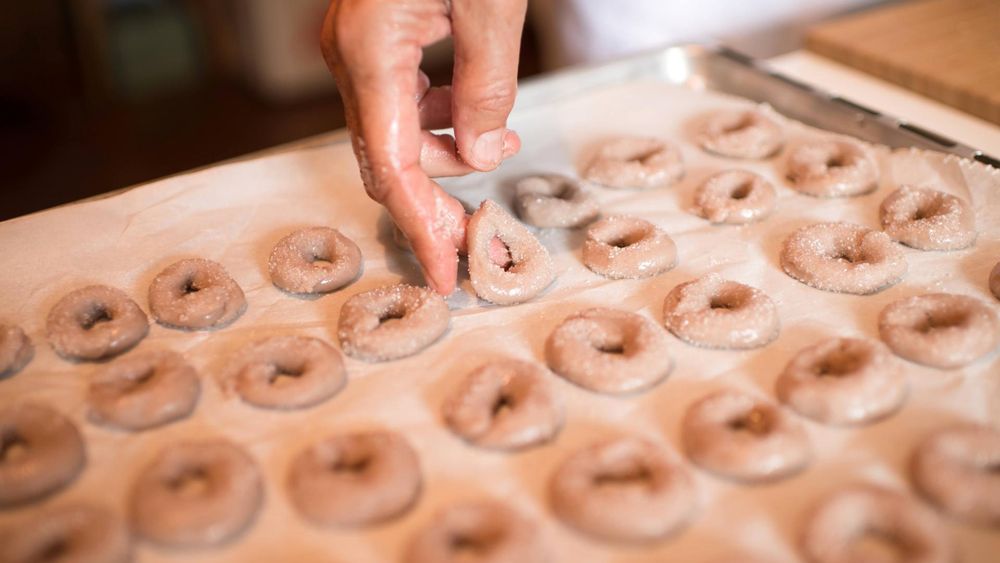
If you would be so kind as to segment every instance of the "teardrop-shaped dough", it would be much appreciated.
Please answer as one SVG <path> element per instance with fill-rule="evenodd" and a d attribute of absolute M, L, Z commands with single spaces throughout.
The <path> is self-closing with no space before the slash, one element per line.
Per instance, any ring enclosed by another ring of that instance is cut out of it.
<path fill-rule="evenodd" d="M 548 251 L 528 229 L 492 200 L 485 200 L 469 221 L 467 229 L 469 272 L 473 288 L 479 297 L 499 305 L 509 305 L 524 302 L 536 296 L 552 282 L 555 276 L 553 263 Z M 499 238 L 509 253 L 508 264 L 499 264 L 491 257 L 490 246 L 494 238 Z"/>

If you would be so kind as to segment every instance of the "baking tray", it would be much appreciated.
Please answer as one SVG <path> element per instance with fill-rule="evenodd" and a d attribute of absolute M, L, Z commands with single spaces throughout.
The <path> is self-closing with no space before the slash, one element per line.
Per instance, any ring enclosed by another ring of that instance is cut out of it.
<path fill-rule="evenodd" d="M 695 89 L 711 90 L 769 104 L 785 116 L 822 129 L 847 135 L 895 148 L 911 147 L 939 151 L 978 161 L 1000 170 L 1000 159 L 909 122 L 877 111 L 859 102 L 825 92 L 775 71 L 765 63 L 723 46 L 700 44 L 685 44 L 665 48 L 603 64 L 576 67 L 524 81 L 519 91 L 518 106 L 527 107 L 569 97 L 589 89 L 643 79 L 655 79 Z"/>

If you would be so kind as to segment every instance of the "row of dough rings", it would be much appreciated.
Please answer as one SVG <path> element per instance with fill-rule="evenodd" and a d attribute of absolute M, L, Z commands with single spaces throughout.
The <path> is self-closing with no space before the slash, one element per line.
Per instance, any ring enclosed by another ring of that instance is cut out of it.
<path fill-rule="evenodd" d="M 1000 319 L 990 306 L 976 298 L 946 293 L 931 293 L 898 300 L 885 307 L 879 315 L 879 332 L 882 339 L 895 354 L 910 361 L 942 369 L 957 368 L 970 364 L 994 350 L 1000 343 Z"/>
<path fill-rule="evenodd" d="M 226 381 L 246 403 L 262 408 L 279 409 L 299 409 L 316 405 L 337 394 L 346 384 L 347 377 L 343 359 L 338 351 L 323 341 L 315 338 L 295 335 L 279 335 L 256 341 L 243 348 L 234 361 L 236 373 Z"/>
<path fill-rule="evenodd" d="M 269 256 L 268 267 L 272 281 L 276 287 L 292 293 L 303 294 L 327 293 L 345 286 L 360 275 L 362 264 L 362 254 L 356 243 L 336 230 L 328 227 L 311 227 L 295 231 L 283 238 L 278 242 Z"/>
<path fill-rule="evenodd" d="M 492 200 L 485 200 L 469 219 L 467 231 L 469 274 L 473 290 L 481 298 L 498 305 L 509 305 L 524 302 L 534 297 L 551 284 L 555 277 L 555 269 L 548 251 L 528 229 Z M 495 239 L 501 241 L 510 255 L 507 263 L 497 264 L 490 251 Z"/>
<path fill-rule="evenodd" d="M 922 250 L 956 250 L 966 248 L 973 244 L 976 238 L 975 215 L 968 203 L 952 195 L 934 189 L 902 185 L 887 196 L 880 206 L 879 215 L 882 228 L 891 238 L 905 245 Z"/>
<path fill-rule="evenodd" d="M 87 402 L 89 406 L 89 418 L 94 422 L 125 430 L 139 431 L 156 427 L 186 417 L 194 410 L 200 396 L 200 381 L 194 368 L 178 353 L 166 350 L 130 354 L 99 368 L 92 376 L 87 393 Z"/>
<path fill-rule="evenodd" d="M 0 508 L 12 506 L 39 499 L 60 490 L 77 478 L 85 463 L 85 445 L 77 428 L 69 419 L 51 408 L 40 404 L 24 403 L 0 408 Z"/>
<path fill-rule="evenodd" d="M 338 335 L 343 351 L 352 357 L 371 362 L 394 360 L 415 354 L 435 342 L 447 331 L 450 321 L 450 313 L 443 297 L 430 289 L 400 284 L 381 287 L 352 296 L 342 305 L 338 325 Z"/>
<path fill-rule="evenodd" d="M 701 399 L 689 407 L 682 421 L 682 434 L 685 451 L 694 463 L 714 474 L 744 482 L 772 481 L 793 475 L 805 468 L 811 457 L 811 450 L 804 426 L 775 404 L 743 392 L 724 390 L 715 392 Z"/>
<path fill-rule="evenodd" d="M 304 517 L 313 523 L 324 526 L 357 526 L 383 522 L 408 510 L 415 502 L 420 492 L 422 480 L 417 455 L 403 437 L 393 432 L 383 431 L 367 431 L 333 436 L 322 440 L 305 449 L 292 460 L 288 475 L 288 489 L 291 502 Z"/>
<path fill-rule="evenodd" d="M 666 297 L 664 303 L 664 316 L 666 327 L 681 340 L 698 346 L 727 349 L 750 349 L 765 346 L 779 336 L 780 324 L 777 308 L 771 299 L 760 290 L 741 283 L 727 280 L 713 273 L 675 287 Z"/>
<path fill-rule="evenodd" d="M 152 315 L 160 324 L 172 328 L 196 330 L 221 328 L 234 322 L 244 311 L 247 305 L 243 291 L 221 264 L 210 260 L 195 258 L 181 260 L 168 266 L 155 277 L 149 288 L 149 302 Z"/>
<path fill-rule="evenodd" d="M 774 187 L 760 175 L 744 170 L 733 169 L 715 173 L 698 186 L 694 195 L 694 206 L 698 214 L 713 223 L 722 224 L 745 224 L 760 220 L 769 215 L 774 209 L 777 196 Z"/>
<path fill-rule="evenodd" d="M 515 187 L 515 205 L 518 215 L 525 223 L 538 227 L 576 228 L 592 222 L 599 214 L 598 204 L 588 191 L 575 179 L 556 174 L 544 174 L 524 178 L 518 181 Z"/>
<path fill-rule="evenodd" d="M 1000 463 L 1000 430 L 978 424 L 960 424 L 930 433 L 916 447 L 911 459 L 910 470 L 915 485 L 919 492 L 933 504 L 948 513 L 966 522 L 987 526 L 1000 527 L 1000 478 L 996 470 Z"/>
<path fill-rule="evenodd" d="M 864 295 L 878 292 L 899 282 L 907 272 L 907 261 L 902 251 L 885 233 L 850 223 L 839 222 L 835 223 L 816 223 L 800 228 L 786 239 L 780 255 L 781 266 L 788 275 L 805 284 L 824 291 Z"/>
<path fill-rule="evenodd" d="M 676 245 L 669 235 L 651 223 L 639 218 L 627 216 L 610 216 L 593 223 L 587 231 L 582 253 L 584 264 L 592 271 L 610 279 L 638 279 L 656 275 L 675 267 L 677 254 Z"/>
<path fill-rule="evenodd" d="M 550 561 L 550 555 L 543 544 L 538 526 L 528 520 L 518 512 L 505 504 L 494 500 L 479 500 L 462 502 L 440 510 L 431 518 L 429 523 L 416 534 L 408 547 L 404 559 L 405 563 L 544 563 Z"/>
<path fill-rule="evenodd" d="M 55 351 L 64 358 L 74 360 L 98 360 L 114 356 L 127 351 L 145 337 L 149 328 L 148 318 L 135 302 L 119 289 L 104 286 L 94 285 L 75 290 L 59 300 L 49 313 L 46 325 L 47 337 Z"/>
<path fill-rule="evenodd" d="M 622 137 L 602 144 L 586 169 L 584 176 L 588 180 L 607 187 L 622 189 L 649 189 L 666 187 L 680 180 L 684 174 L 684 165 L 680 150 L 674 145 L 661 139 L 638 137 Z"/>
<path fill-rule="evenodd" d="M 566 458 L 552 476 L 550 483 L 551 502 L 556 515 L 569 526 L 596 537 L 619 542 L 643 542 L 661 539 L 677 531 L 690 520 L 696 510 L 697 496 L 692 476 L 663 448 L 639 437 L 623 437 L 603 441 L 580 450 Z"/>
<path fill-rule="evenodd" d="M 803 143 L 790 150 L 788 157 L 788 176 L 795 190 L 810 196 L 826 198 L 856 196 L 868 193 L 876 189 L 878 185 L 879 175 L 878 165 L 870 149 L 856 141 L 843 138 L 826 138 Z"/>
<path fill-rule="evenodd" d="M 552 371 L 579 386 L 600 393 L 619 394 L 635 392 L 652 387 L 667 377 L 673 366 L 666 333 L 650 319 L 634 313 L 604 308 L 594 308 L 569 316 L 553 331 L 546 342 L 546 359 Z"/>
<path fill-rule="evenodd" d="M 485 364 L 469 373 L 447 398 L 443 408 L 444 420 L 453 432 L 470 443 L 486 448 L 509 450 L 525 448 L 549 441 L 559 432 L 563 422 L 563 408 L 561 400 L 547 380 L 547 371 L 535 363 L 519 360 L 507 359 Z"/>
<path fill-rule="evenodd" d="M 12 325 L 0 324 L 0 379 L 16 374 L 30 362 L 34 354 L 34 347 L 31 341 L 20 327 Z"/>
<path fill-rule="evenodd" d="M 132 539 L 125 522 L 112 511 L 101 505 L 77 502 L 46 508 L 0 533 L 0 561 L 7 563 L 71 562 L 76 563 L 126 563 L 133 560 Z"/>
<path fill-rule="evenodd" d="M 132 486 L 129 501 L 129 512 L 132 529 L 144 539 L 160 545 L 197 547 L 222 544 L 239 535 L 253 519 L 263 499 L 263 486 L 261 474 L 255 462 L 242 448 L 228 441 L 211 439 L 176 443 L 161 450 L 140 472 Z"/>
<path fill-rule="evenodd" d="M 759 110 L 749 110 L 721 111 L 715 112 L 706 119 L 697 137 L 697 141 L 704 150 L 721 156 L 745 159 L 765 159 L 776 153 L 783 146 L 784 140 L 782 130 L 774 121 Z"/>
<path fill-rule="evenodd" d="M 865 541 L 877 537 L 885 547 L 894 551 L 892 560 L 928 563 L 949 563 L 955 560 L 954 548 L 946 529 L 930 510 L 911 497 L 879 486 L 867 484 L 853 484 L 834 491 L 820 501 L 809 516 L 802 535 L 802 549 L 809 563 L 839 563 L 871 560 L 872 550 Z"/>
<path fill-rule="evenodd" d="M 776 392 L 779 399 L 801 415 L 821 423 L 833 425 L 854 425 L 874 422 L 892 414 L 900 408 L 908 393 L 908 383 L 901 363 L 892 356 L 887 348 L 876 341 L 854 338 L 829 338 L 807 347 L 793 356 L 777 379 Z"/>

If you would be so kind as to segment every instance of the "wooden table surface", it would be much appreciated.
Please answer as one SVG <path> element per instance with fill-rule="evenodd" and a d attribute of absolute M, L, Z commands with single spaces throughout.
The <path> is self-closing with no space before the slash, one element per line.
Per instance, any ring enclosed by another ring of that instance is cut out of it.
<path fill-rule="evenodd" d="M 807 34 L 807 47 L 811 51 L 896 84 L 1000 125 L 1000 0 L 918 0 L 863 12 L 816 26 Z"/>

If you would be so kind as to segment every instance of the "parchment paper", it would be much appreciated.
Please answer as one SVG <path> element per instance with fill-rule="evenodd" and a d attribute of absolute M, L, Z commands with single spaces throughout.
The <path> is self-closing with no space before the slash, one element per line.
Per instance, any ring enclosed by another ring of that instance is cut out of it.
<path fill-rule="evenodd" d="M 580 263 L 581 232 L 552 230 L 539 232 L 555 259 L 559 278 L 542 296 L 526 304 L 503 308 L 476 301 L 466 276 L 451 299 L 452 329 L 442 341 L 414 357 L 380 365 L 348 359 L 349 383 L 340 394 L 316 408 L 295 412 L 261 411 L 221 392 L 219 381 L 238 347 L 268 334 L 304 333 L 335 343 L 338 311 L 348 296 L 385 283 L 422 281 L 411 256 L 393 246 L 381 209 L 364 196 L 349 145 L 340 144 L 217 167 L 147 185 L 107 199 L 55 209 L 0 224 L 0 320 L 21 324 L 36 344 L 36 358 L 22 373 L 0 382 L 0 404 L 35 400 L 52 405 L 76 421 L 86 440 L 88 465 L 72 486 L 39 504 L 0 511 L 0 526 L 13 524 L 39 507 L 82 498 L 124 511 L 129 488 L 140 466 L 164 446 L 181 439 L 225 437 L 245 446 L 259 463 L 267 482 L 263 508 L 251 527 L 233 543 L 211 550 L 169 551 L 138 542 L 139 561 L 331 561 L 357 563 L 400 560 L 408 538 L 440 508 L 460 499 L 494 497 L 507 501 L 538 523 L 555 561 L 703 561 L 724 553 L 755 554 L 772 561 L 797 561 L 797 539 L 806 511 L 822 494 L 858 479 L 909 490 L 905 469 L 913 444 L 928 431 L 958 419 L 1000 425 L 1000 359 L 996 352 L 964 370 L 943 371 L 907 364 L 912 393 L 902 411 L 885 421 L 857 429 L 830 428 L 804 421 L 815 449 L 815 462 L 801 475 L 769 485 L 745 487 L 717 479 L 691 466 L 701 497 L 701 510 L 690 526 L 666 542 L 640 547 L 620 547 L 596 542 L 565 527 L 550 515 L 546 483 L 557 464 L 571 452 L 606 436 L 640 433 L 679 454 L 679 421 L 689 403 L 715 389 L 729 386 L 773 398 L 773 380 L 794 352 L 824 337 L 841 334 L 877 338 L 876 317 L 886 303 L 921 292 L 946 291 L 974 296 L 998 307 L 986 286 L 988 271 L 1000 257 L 1000 178 L 985 167 L 940 155 L 879 149 L 883 180 L 877 193 L 850 199 L 820 200 L 796 194 L 782 180 L 783 155 L 757 164 L 708 156 L 692 143 L 692 126 L 705 111 L 750 104 L 743 100 L 651 82 L 636 82 L 516 111 L 510 125 L 524 138 L 524 151 L 496 172 L 443 182 L 454 194 L 472 205 L 489 196 L 508 206 L 513 181 L 530 172 L 576 173 L 597 141 L 618 134 L 658 135 L 678 142 L 687 163 L 686 179 L 672 188 L 644 192 L 595 189 L 604 212 L 637 214 L 663 227 L 678 243 L 679 266 L 647 281 L 606 281 Z M 676 369 L 664 383 L 645 393 L 625 398 L 596 395 L 551 377 L 567 406 L 567 425 L 554 443 L 517 454 L 485 452 L 464 444 L 443 426 L 439 412 L 444 396 L 473 366 L 504 355 L 542 361 L 544 339 L 566 315 L 597 304 L 638 312 L 660 321 L 663 298 L 676 284 L 712 272 L 761 288 L 778 303 L 782 324 L 781 338 L 763 349 L 745 352 L 699 350 L 671 337 Z M 187 333 L 154 326 L 138 349 L 172 348 L 182 352 L 201 372 L 204 390 L 194 416 L 159 429 L 133 435 L 88 423 L 83 395 L 94 366 L 59 360 L 44 339 L 44 319 L 52 305 L 69 290 L 95 282 L 123 288 L 148 312 L 147 287 L 157 271 L 177 259 L 198 256 L 221 261 L 246 291 L 250 309 L 234 325 L 219 332 Z M 949 191 L 973 203 L 981 236 L 972 249 L 946 253 L 905 250 L 910 268 L 904 282 L 872 297 L 824 293 L 791 280 L 778 266 L 778 252 L 786 235 L 813 221 L 847 220 L 877 228 L 877 206 L 893 187 L 907 181 Z M 426 485 L 415 509 L 388 524 L 357 530 L 320 529 L 303 521 L 288 502 L 284 486 L 287 463 L 299 450 L 327 434 L 374 427 L 397 429 L 408 438 L 420 455 Z M 365 258 L 363 277 L 348 288 L 318 299 L 295 298 L 273 288 L 266 274 L 266 258 L 275 242 L 294 228 L 313 225 L 332 225 L 359 243 Z M 780 195 L 774 216 L 746 228 L 712 226 L 689 211 L 694 187 L 712 172 L 731 167 L 749 168 L 773 180 Z M 995 561 L 1000 551 L 999 534 L 943 518 L 965 562 Z M 788 122 L 790 142 L 819 132 Z"/>

